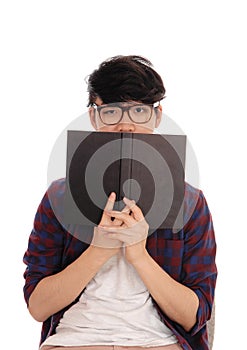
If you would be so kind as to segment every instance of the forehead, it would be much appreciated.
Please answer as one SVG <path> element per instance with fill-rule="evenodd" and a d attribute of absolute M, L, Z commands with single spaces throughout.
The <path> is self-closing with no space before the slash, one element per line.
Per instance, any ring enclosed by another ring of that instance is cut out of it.
<path fill-rule="evenodd" d="M 102 98 L 97 97 L 95 101 L 95 103 L 97 106 L 106 105 L 119 105 L 124 107 L 125 106 L 133 105 L 138 104 L 142 104 L 142 102 L 138 101 L 131 101 L 121 102 L 117 102 L 106 104 L 100 99 Z"/>

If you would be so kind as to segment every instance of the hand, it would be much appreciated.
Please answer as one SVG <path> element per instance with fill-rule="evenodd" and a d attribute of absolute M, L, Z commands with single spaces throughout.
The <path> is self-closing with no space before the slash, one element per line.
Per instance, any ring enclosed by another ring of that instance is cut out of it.
<path fill-rule="evenodd" d="M 134 201 L 124 198 L 123 200 L 126 206 L 121 212 L 113 210 L 106 210 L 105 213 L 109 218 L 113 217 L 114 218 L 113 222 L 109 221 L 101 226 L 104 231 L 109 234 L 106 236 L 110 239 L 122 242 L 125 249 L 125 256 L 128 261 L 132 263 L 136 260 L 141 258 L 146 252 L 146 241 L 148 233 L 149 226 L 145 219 L 141 210 L 135 203 Z M 118 223 L 118 225 L 113 225 L 116 219 Z M 119 224 L 120 222 L 122 222 L 120 226 Z"/>
<path fill-rule="evenodd" d="M 122 245 L 122 242 L 118 240 L 117 239 L 113 240 L 108 237 L 108 233 L 104 230 L 103 226 L 108 226 L 110 225 L 114 227 L 122 225 L 122 221 L 116 219 L 112 221 L 111 217 L 107 214 L 107 213 L 113 209 L 116 198 L 116 196 L 114 192 L 112 192 L 109 197 L 103 212 L 100 223 L 99 224 L 94 230 L 94 234 L 91 246 L 100 248 L 109 249 L 111 250 L 112 255 L 114 255 L 119 249 Z"/>

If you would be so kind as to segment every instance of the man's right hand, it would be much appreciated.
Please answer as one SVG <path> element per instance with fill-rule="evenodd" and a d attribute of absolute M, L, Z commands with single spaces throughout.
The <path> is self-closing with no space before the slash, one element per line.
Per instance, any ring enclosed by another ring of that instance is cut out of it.
<path fill-rule="evenodd" d="M 120 226 L 122 225 L 122 221 L 117 219 L 112 220 L 110 216 L 106 214 L 108 213 L 106 212 L 113 210 L 116 198 L 116 195 L 113 191 L 108 198 L 106 205 L 99 224 L 94 230 L 94 234 L 93 239 L 91 243 L 91 247 L 94 248 L 103 249 L 108 252 L 110 256 L 115 255 L 123 245 L 121 241 L 113 239 L 108 238 L 108 232 L 106 232 L 102 226 Z"/>

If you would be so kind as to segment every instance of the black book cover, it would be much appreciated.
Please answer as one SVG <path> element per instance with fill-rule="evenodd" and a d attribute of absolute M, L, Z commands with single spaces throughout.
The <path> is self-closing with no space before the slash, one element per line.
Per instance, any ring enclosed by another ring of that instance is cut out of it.
<path fill-rule="evenodd" d="M 102 132 L 76 131 L 68 131 L 67 140 L 66 178 L 65 211 L 64 219 L 67 224 L 76 224 L 90 226 L 96 226 L 99 222 L 109 194 L 114 191 L 117 197 L 114 209 L 121 210 L 124 205 L 122 199 L 125 195 L 128 199 L 134 199 L 142 211 L 151 229 L 164 228 L 173 228 L 178 229 L 183 226 L 184 173 L 185 163 L 186 135 L 170 135 Z"/>

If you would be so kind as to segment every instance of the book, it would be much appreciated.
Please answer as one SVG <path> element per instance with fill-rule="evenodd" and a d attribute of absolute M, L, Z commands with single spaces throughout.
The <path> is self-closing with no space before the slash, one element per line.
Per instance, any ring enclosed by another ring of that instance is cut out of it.
<path fill-rule="evenodd" d="M 96 226 L 100 221 L 107 199 L 111 192 L 116 192 L 115 210 L 123 210 L 124 204 L 122 200 L 124 196 L 135 201 L 142 211 L 151 229 L 166 228 L 180 229 L 183 225 L 183 211 L 185 164 L 186 135 L 178 135 L 144 134 L 137 133 L 97 132 L 68 130 L 67 137 L 66 180 L 65 203 L 65 223 L 70 224 Z"/>

